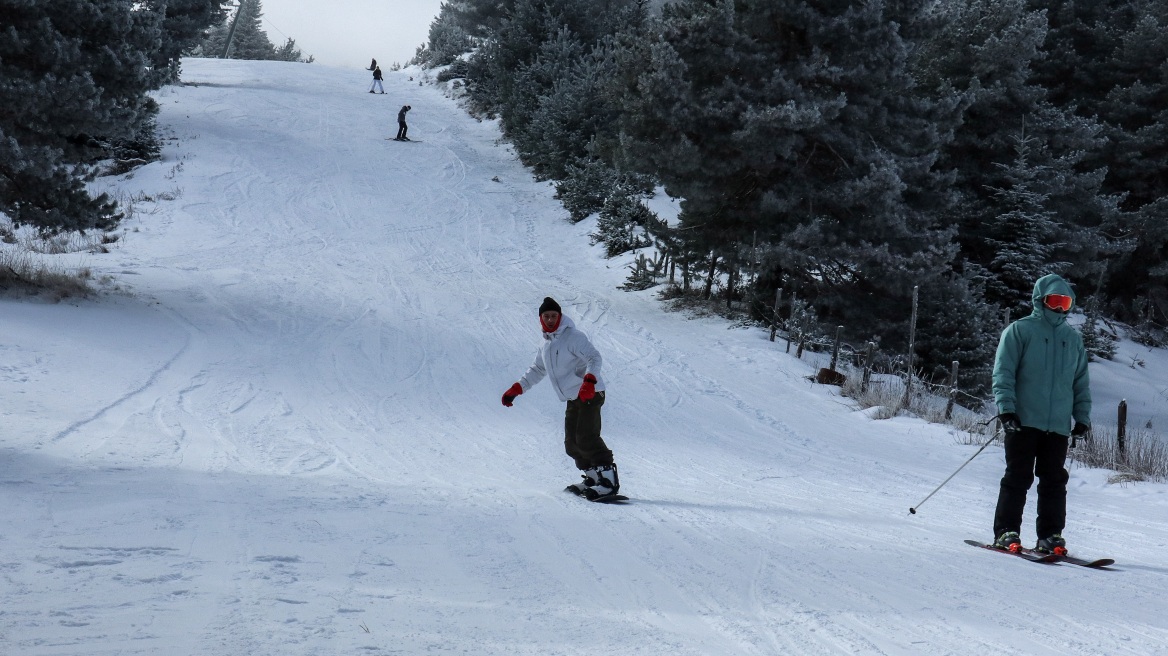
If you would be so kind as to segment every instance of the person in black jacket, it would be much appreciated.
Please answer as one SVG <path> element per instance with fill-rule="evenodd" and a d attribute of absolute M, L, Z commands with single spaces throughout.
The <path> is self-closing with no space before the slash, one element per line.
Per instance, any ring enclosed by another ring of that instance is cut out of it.
<path fill-rule="evenodd" d="M 380 67 L 375 67 L 373 71 L 373 81 L 369 91 L 369 93 L 375 93 L 374 88 L 378 89 L 381 94 L 385 94 L 382 83 L 382 73 Z"/>
<path fill-rule="evenodd" d="M 406 136 L 408 128 L 406 122 L 406 113 L 412 109 L 410 105 L 404 105 L 399 112 L 398 117 L 398 122 L 399 128 L 395 140 L 404 141 L 410 140 Z"/>

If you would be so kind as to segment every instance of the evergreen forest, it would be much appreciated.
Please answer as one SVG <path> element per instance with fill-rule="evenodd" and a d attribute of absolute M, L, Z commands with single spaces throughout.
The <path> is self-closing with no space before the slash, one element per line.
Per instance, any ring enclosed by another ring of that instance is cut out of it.
<path fill-rule="evenodd" d="M 450 0 L 444 3 L 413 63 L 439 68 L 439 80 L 457 79 L 472 113 L 498 119 L 505 136 L 537 177 L 552 181 L 573 221 L 599 213 L 596 236 L 611 255 L 651 246 L 657 266 L 638 289 L 668 275 L 676 293 L 746 308 L 756 320 L 771 322 L 777 289 L 787 294 L 781 317 L 843 328 L 850 343 L 876 342 L 884 353 L 906 353 L 914 288 L 920 297 L 915 349 L 920 374 L 940 377 L 958 360 L 964 389 L 984 389 L 1001 329 L 1008 318 L 1030 313 L 1033 281 L 1049 272 L 1063 275 L 1075 286 L 1086 341 L 1096 357 L 1108 357 L 1111 322 L 1123 322 L 1137 341 L 1163 345 L 1168 310 L 1168 0 L 1053 2 L 1046 0 L 696 0 Z M 642 202 L 659 187 L 682 203 L 677 221 L 662 222 Z"/>

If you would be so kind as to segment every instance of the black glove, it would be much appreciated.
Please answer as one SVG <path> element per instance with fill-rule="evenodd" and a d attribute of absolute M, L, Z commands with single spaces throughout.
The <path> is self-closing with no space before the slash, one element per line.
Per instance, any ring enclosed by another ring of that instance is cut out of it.
<path fill-rule="evenodd" d="M 1086 435 L 1090 430 L 1090 426 L 1077 421 L 1076 420 L 1071 433 L 1073 436 L 1078 437 Z"/>
<path fill-rule="evenodd" d="M 1022 427 L 1019 416 L 1015 413 L 1009 412 L 1011 413 L 1002 413 L 997 417 L 1001 423 L 1003 430 L 1008 434 L 1015 433 L 1021 431 Z"/>

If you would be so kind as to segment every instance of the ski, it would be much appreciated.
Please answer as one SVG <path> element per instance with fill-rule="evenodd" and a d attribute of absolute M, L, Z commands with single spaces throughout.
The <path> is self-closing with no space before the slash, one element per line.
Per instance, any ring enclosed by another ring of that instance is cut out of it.
<path fill-rule="evenodd" d="M 1102 558 L 1093 560 L 1089 560 L 1072 556 L 1060 556 L 1060 562 L 1065 562 L 1084 567 L 1096 569 L 1102 569 L 1115 564 L 1115 560 L 1110 558 Z"/>
<path fill-rule="evenodd" d="M 1061 561 L 1064 557 L 1053 554 L 1040 554 L 1024 550 L 1015 552 L 997 548 L 991 545 L 976 541 L 967 539 L 964 543 L 999 553 L 1015 556 L 1033 562 L 1048 564 L 1056 564 Z"/>
<path fill-rule="evenodd" d="M 386 140 L 405 142 L 422 143 L 422 140 L 408 139 L 386 138 Z"/>
<path fill-rule="evenodd" d="M 1078 566 L 1099 569 L 1115 564 L 1114 559 L 1108 558 L 1103 558 L 1092 560 L 1076 557 L 1077 556 L 1052 554 L 1057 556 L 1059 560 L 1056 562 L 1064 562 Z M 1024 549 L 1025 552 L 1041 556 L 1046 554 L 1028 549 Z"/>
<path fill-rule="evenodd" d="M 598 503 L 619 504 L 625 503 L 629 500 L 626 496 L 614 493 L 614 494 L 605 495 L 590 499 L 582 493 L 576 490 L 573 486 L 569 485 L 564 490 L 577 496 L 592 502 Z"/>

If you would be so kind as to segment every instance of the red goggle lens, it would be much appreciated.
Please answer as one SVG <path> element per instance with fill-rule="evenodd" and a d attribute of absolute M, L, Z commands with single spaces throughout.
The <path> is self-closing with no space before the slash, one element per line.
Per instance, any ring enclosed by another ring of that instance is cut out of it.
<path fill-rule="evenodd" d="M 1049 294 L 1044 299 L 1044 303 L 1049 309 L 1062 312 L 1069 312 L 1073 304 L 1073 298 L 1067 295 L 1055 294 Z"/>

